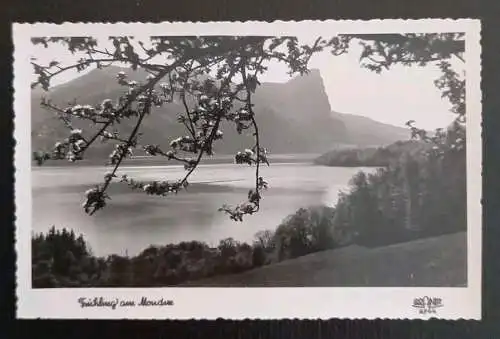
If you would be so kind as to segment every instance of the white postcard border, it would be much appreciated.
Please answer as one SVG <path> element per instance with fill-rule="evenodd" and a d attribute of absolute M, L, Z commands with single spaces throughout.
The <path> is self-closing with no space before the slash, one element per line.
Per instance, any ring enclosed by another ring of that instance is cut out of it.
<path fill-rule="evenodd" d="M 441 298 L 444 305 L 432 317 L 447 319 L 481 319 L 482 191 L 481 91 L 480 86 L 480 20 L 424 19 L 420 20 L 320 21 L 231 22 L 181 23 L 65 23 L 61 25 L 42 23 L 13 25 L 14 57 L 14 136 L 16 141 L 15 156 L 16 247 L 17 259 L 17 318 L 174 319 L 279 319 L 283 318 L 320 319 L 340 318 L 359 319 L 389 318 L 396 319 L 428 319 L 431 315 L 421 315 L 412 305 L 414 298 L 427 296 Z M 398 33 L 466 32 L 467 154 L 468 243 L 467 264 L 468 286 L 463 288 L 415 288 L 411 287 L 381 288 L 343 288 L 182 288 L 176 287 L 154 288 L 87 288 L 31 289 L 31 170 L 30 89 L 31 70 L 29 66 L 30 36 L 65 36 L 140 35 L 203 35 L 300 35 L 304 30 L 333 35 L 341 33 Z M 78 297 L 91 297 L 102 296 L 107 299 L 133 300 L 137 301 L 144 297 L 152 300 L 161 298 L 173 300 L 174 306 L 153 307 L 81 308 L 77 301 Z"/>

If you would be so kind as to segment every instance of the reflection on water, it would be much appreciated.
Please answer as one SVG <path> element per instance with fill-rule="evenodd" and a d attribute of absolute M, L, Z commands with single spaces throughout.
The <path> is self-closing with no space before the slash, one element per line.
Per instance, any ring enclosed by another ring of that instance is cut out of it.
<path fill-rule="evenodd" d="M 84 191 L 95 184 L 101 182 L 104 174 L 108 169 L 100 167 L 56 168 L 35 168 L 32 173 L 33 199 L 33 231 L 38 232 L 45 231 L 53 225 L 57 228 L 67 227 L 83 234 L 96 255 L 105 255 L 113 253 L 134 255 L 152 244 L 159 245 L 197 239 L 214 245 L 221 239 L 229 237 L 242 241 L 251 241 L 258 230 L 273 229 L 288 215 L 305 206 L 321 204 L 334 205 L 339 190 L 346 188 L 348 181 L 361 168 L 340 168 L 316 166 L 300 163 L 282 163 L 262 168 L 262 174 L 270 187 L 263 195 L 260 212 L 237 223 L 229 220 L 228 216 L 216 210 L 224 203 L 236 204 L 244 201 L 247 193 L 254 183 L 254 168 L 231 164 L 202 165 L 193 175 L 187 192 L 181 192 L 175 196 L 164 197 L 148 196 L 143 193 L 134 191 L 119 183 L 111 185 L 109 192 L 111 199 L 106 207 L 92 216 L 86 215 L 81 207 Z M 123 167 L 122 172 L 138 180 L 161 179 L 173 180 L 184 177 L 184 168 L 176 166 Z"/>

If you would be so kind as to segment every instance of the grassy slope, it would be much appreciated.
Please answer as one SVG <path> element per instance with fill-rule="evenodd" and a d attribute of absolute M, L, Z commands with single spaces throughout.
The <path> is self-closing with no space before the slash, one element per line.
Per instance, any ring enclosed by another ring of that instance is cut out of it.
<path fill-rule="evenodd" d="M 453 234 L 371 249 L 357 246 L 350 246 L 345 248 L 320 252 L 245 272 L 240 274 L 214 277 L 188 283 L 184 286 L 243 287 L 326 286 L 381 286 L 451 286 L 455 287 L 466 286 L 467 272 L 466 266 L 467 258 L 466 233 Z"/>

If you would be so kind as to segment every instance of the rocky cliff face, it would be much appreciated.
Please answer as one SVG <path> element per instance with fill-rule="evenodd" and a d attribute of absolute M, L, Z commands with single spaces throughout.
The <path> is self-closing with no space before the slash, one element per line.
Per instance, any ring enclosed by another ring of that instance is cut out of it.
<path fill-rule="evenodd" d="M 341 121 L 333 119 L 330 114 L 331 110 L 319 71 L 316 70 L 305 76 L 295 78 L 286 83 L 264 83 L 256 91 L 254 101 L 257 120 L 261 129 L 262 144 L 274 153 L 290 153 L 321 152 L 330 149 L 336 141 L 341 140 L 345 134 L 345 127 Z M 73 100 L 81 104 L 97 104 L 108 98 L 115 99 L 124 89 L 116 82 L 116 75 L 121 69 L 113 66 L 102 70 L 94 70 L 65 84 L 56 87 L 44 95 L 63 107 Z M 154 111 L 145 121 L 142 128 L 144 135 L 144 142 L 154 142 L 167 145 L 170 139 L 185 134 L 183 127 L 176 122 L 176 114 L 183 111 L 180 103 L 171 103 Z M 42 93 L 38 91 L 32 91 L 32 132 L 34 149 L 51 147 L 56 140 L 66 135 L 65 127 L 55 118 L 53 113 L 45 111 L 39 104 Z M 225 137 L 223 142 L 218 143 L 217 153 L 231 153 L 242 148 L 246 148 L 252 145 L 252 135 L 238 135 L 231 123 L 224 123 L 223 128 Z M 135 72 L 127 70 L 128 77 L 134 80 L 144 80 L 147 74 L 140 70 Z M 108 151 L 109 145 L 96 145 L 97 150 L 90 152 L 100 156 Z M 131 127 L 133 122 L 125 121 L 122 128 L 126 130 Z M 88 129 L 84 124 L 82 127 Z"/>
<path fill-rule="evenodd" d="M 357 138 L 363 139 L 363 133 L 356 132 L 357 124 L 349 115 L 333 114 L 319 70 L 312 70 L 308 75 L 296 77 L 285 83 L 263 83 L 256 91 L 254 98 L 256 117 L 261 133 L 261 144 L 273 153 L 318 153 L 330 150 L 337 144 L 356 144 Z M 133 71 L 112 66 L 101 70 L 94 70 L 65 84 L 54 87 L 48 93 L 38 90 L 32 92 L 31 106 L 33 150 L 50 149 L 56 141 L 67 136 L 67 130 L 53 114 L 40 107 L 40 99 L 42 95 L 63 107 L 76 100 L 77 103 L 95 105 L 107 98 L 114 99 L 123 93 L 123 87 L 117 83 L 116 74 L 120 71 L 125 71 L 130 79 L 143 81 L 148 74 L 142 70 Z M 187 134 L 183 126 L 177 122 L 177 114 L 184 111 L 182 105 L 174 102 L 154 110 L 142 125 L 143 143 L 156 143 L 167 146 L 171 139 Z M 253 139 L 250 132 L 239 136 L 232 123 L 224 123 L 222 127 L 224 134 L 224 140 L 217 143 L 216 152 L 220 154 L 228 154 L 253 146 Z M 106 144 L 96 144 L 86 155 L 92 158 L 106 158 L 113 146 Z M 119 128 L 124 131 L 131 130 L 135 120 L 124 120 Z M 397 140 L 399 136 L 387 130 L 383 130 L 384 139 Z M 91 128 L 87 123 L 75 122 L 75 126 L 87 130 Z M 378 138 L 369 137 L 370 144 Z"/>

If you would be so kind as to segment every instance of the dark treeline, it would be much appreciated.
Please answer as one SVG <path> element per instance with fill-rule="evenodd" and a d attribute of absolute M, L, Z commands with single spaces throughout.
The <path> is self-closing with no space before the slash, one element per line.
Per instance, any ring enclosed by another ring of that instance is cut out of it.
<path fill-rule="evenodd" d="M 415 140 L 410 140 L 406 141 L 398 141 L 390 145 L 382 147 L 354 148 L 337 149 L 328 152 L 315 159 L 314 163 L 319 165 L 345 167 L 384 167 L 388 166 L 393 162 L 398 160 L 402 154 L 408 154 L 412 155 L 418 153 L 424 149 L 428 149 L 429 145 L 424 142 Z"/>
<path fill-rule="evenodd" d="M 106 287 L 135 286 L 140 287 L 174 285 L 187 281 L 218 275 L 238 273 L 257 267 L 338 246 L 340 242 L 334 239 L 331 227 L 334 209 L 326 207 L 315 207 L 301 210 L 288 218 L 273 232 L 268 230 L 258 232 L 252 244 L 242 243 L 231 238 L 220 240 L 218 247 L 211 247 L 205 243 L 197 241 L 184 242 L 162 246 L 151 246 L 134 257 L 111 255 L 106 258 L 92 255 L 90 248 L 81 235 L 77 237 L 75 233 L 66 229 L 57 230 L 53 226 L 47 234 L 37 234 L 32 237 L 32 268 L 34 288 L 63 287 L 86 287 L 97 286 Z"/>
<path fill-rule="evenodd" d="M 466 165 L 463 153 L 447 153 L 441 157 L 411 157 L 403 154 L 399 161 L 388 167 L 378 169 L 374 174 L 359 173 L 352 178 L 350 192 L 340 194 L 335 213 L 334 227 L 354 237 L 353 242 L 367 246 L 379 246 L 392 243 L 466 230 Z"/>
<path fill-rule="evenodd" d="M 416 143 L 398 155 L 394 152 L 388 165 L 370 174 L 361 171 L 351 179 L 348 192 L 341 192 L 334 208 L 322 206 L 299 209 L 296 213 L 286 218 L 276 229 L 258 232 L 252 244 L 242 243 L 230 238 L 222 240 L 216 248 L 201 242 L 193 241 L 161 246 L 150 246 L 135 257 L 111 255 L 106 258 L 93 256 L 82 236 L 76 236 L 73 231 L 52 229 L 46 234 L 37 234 L 32 237 L 32 254 L 33 288 L 72 286 L 77 287 L 158 286 L 173 285 L 216 275 L 238 273 L 258 267 L 320 251 L 353 244 L 368 246 L 379 246 L 466 230 L 466 160 L 464 147 L 455 147 L 455 141 L 465 138 L 464 131 L 459 129 L 448 135 L 440 146 L 415 147 Z"/>

